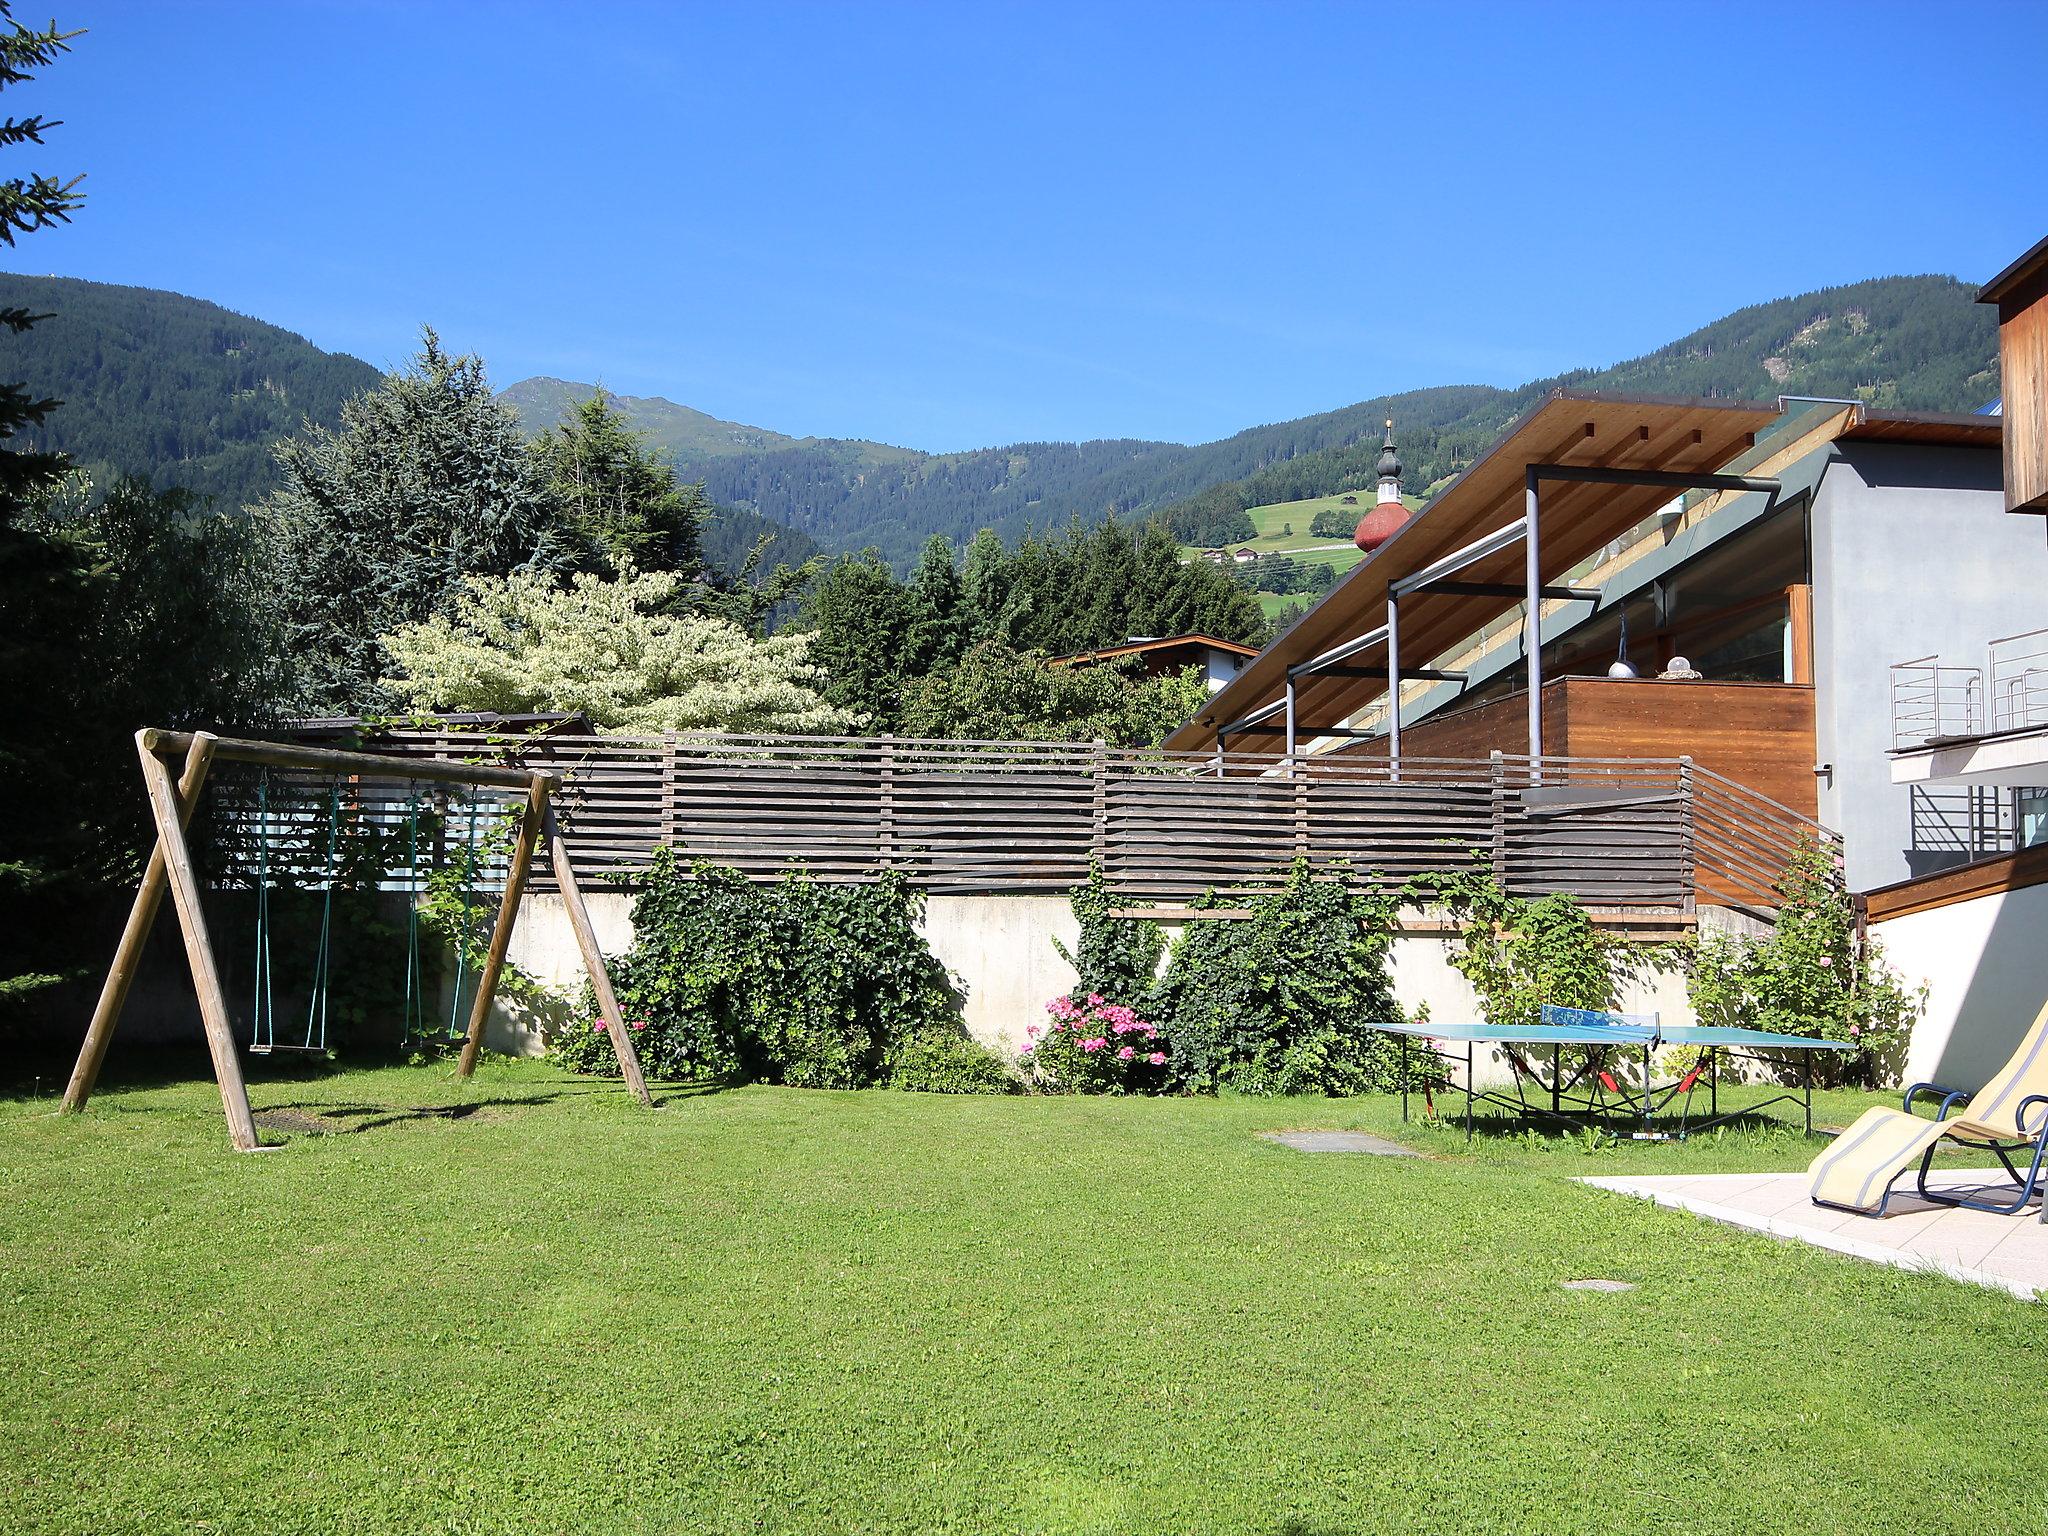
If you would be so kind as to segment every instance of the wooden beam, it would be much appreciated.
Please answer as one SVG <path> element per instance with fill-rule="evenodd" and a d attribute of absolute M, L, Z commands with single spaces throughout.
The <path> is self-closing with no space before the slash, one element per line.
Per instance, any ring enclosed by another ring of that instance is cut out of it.
<path fill-rule="evenodd" d="M 526 790 L 538 771 L 507 765 L 453 763 L 442 760 L 391 754 L 377 754 L 230 738 L 216 738 L 213 755 L 218 759 L 283 769 Z M 188 733 L 149 729 L 138 734 L 152 754 L 186 751 L 192 738 Z"/>
<path fill-rule="evenodd" d="M 259 1143 L 201 904 L 201 892 L 185 840 L 177 792 L 168 769 L 151 747 L 149 730 L 137 733 L 137 746 L 163 852 L 168 883 L 183 935 L 202 1019 L 232 1143 L 238 1151 L 258 1151 Z"/>
<path fill-rule="evenodd" d="M 86 1107 L 166 891 L 165 849 L 160 836 L 153 847 L 64 1096 L 62 1110 L 79 1113 Z M 191 739 L 177 788 L 179 826 L 189 823 L 207 775 L 216 739 L 202 732 Z"/>
<path fill-rule="evenodd" d="M 531 782 L 505 884 L 499 912 L 477 986 L 457 1073 L 464 1080 L 472 1076 L 483 1042 L 488 1017 L 507 954 L 534 853 L 546 818 L 549 799 L 549 781 L 536 776 Z"/>
<path fill-rule="evenodd" d="M 652 1105 L 636 1053 L 621 1015 L 596 935 L 571 863 L 569 851 L 561 835 L 551 800 L 544 802 L 544 827 L 560 892 L 569 915 L 601 1015 L 629 1090 L 645 1105 Z"/>

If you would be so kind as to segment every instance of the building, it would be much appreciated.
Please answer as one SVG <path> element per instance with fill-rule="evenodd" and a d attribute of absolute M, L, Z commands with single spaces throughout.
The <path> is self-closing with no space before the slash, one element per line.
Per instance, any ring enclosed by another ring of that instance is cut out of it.
<path fill-rule="evenodd" d="M 1203 634 L 1187 634 L 1169 637 L 1133 637 L 1124 645 L 1052 658 L 1048 664 L 1058 666 L 1135 658 L 1139 672 L 1147 678 L 1198 666 L 1212 695 L 1225 687 L 1242 669 L 1248 660 L 1258 654 L 1257 648 Z"/>
<path fill-rule="evenodd" d="M 2012 842 L 2011 806 L 1993 816 L 1971 795 L 1893 783 L 1889 769 L 1891 662 L 1975 636 L 2038 629 L 2048 555 L 2038 524 L 2006 516 L 2002 491 L 2003 418 L 1879 411 L 1853 401 L 1783 399 L 1773 404 L 1613 397 L 1559 390 L 1531 411 L 1436 497 L 1394 531 L 1167 743 L 1178 751 L 1440 757 L 1688 758 L 1842 834 L 1851 886 L 1860 890 L 1957 863 Z"/>

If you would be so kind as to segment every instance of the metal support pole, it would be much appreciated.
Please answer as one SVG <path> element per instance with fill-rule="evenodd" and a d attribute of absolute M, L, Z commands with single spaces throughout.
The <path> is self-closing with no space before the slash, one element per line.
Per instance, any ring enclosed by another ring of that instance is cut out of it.
<path fill-rule="evenodd" d="M 1401 1034 L 1399 1039 L 1402 1104 L 1402 1119 L 1405 1124 L 1409 1119 L 1409 1041 L 1407 1035 Z"/>
<path fill-rule="evenodd" d="M 1294 678 L 1290 673 L 1285 684 L 1285 757 L 1290 770 L 1293 765 L 1297 749 L 1296 687 Z"/>
<path fill-rule="evenodd" d="M 1388 729 L 1390 778 L 1397 783 L 1400 778 L 1401 729 L 1399 631 L 1398 626 L 1398 597 L 1390 591 L 1387 601 L 1387 631 Z"/>
<path fill-rule="evenodd" d="M 1467 1071 L 1465 1083 L 1465 1095 L 1467 1099 L 1466 1127 L 1468 1144 L 1473 1138 L 1474 1120 L 1474 1078 L 1475 1072 L 1474 1043 L 1467 1041 Z"/>
<path fill-rule="evenodd" d="M 1527 685 L 1528 742 L 1531 783 L 1542 783 L 1542 668 L 1540 651 L 1541 587 L 1539 524 L 1539 482 L 1537 466 L 1529 466 L 1525 473 L 1524 543 L 1525 547 L 1525 642 Z"/>

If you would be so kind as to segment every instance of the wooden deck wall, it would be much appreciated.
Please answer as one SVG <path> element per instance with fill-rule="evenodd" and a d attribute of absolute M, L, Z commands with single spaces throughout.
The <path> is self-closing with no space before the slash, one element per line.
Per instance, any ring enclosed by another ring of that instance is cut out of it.
<path fill-rule="evenodd" d="M 1687 910 L 1698 895 L 1762 906 L 1791 846 L 1822 829 L 1710 772 L 1678 760 L 1546 758 L 1540 786 L 1525 760 L 1508 754 L 1450 760 L 1405 757 L 1398 782 L 1385 764 L 1350 754 L 1297 761 L 1230 755 L 1219 775 L 1215 759 L 1067 744 L 741 736 L 482 738 L 450 732 L 399 732 L 365 744 L 379 751 L 474 760 L 500 755 L 560 769 L 568 780 L 558 802 L 580 876 L 631 880 L 663 844 L 764 880 L 801 867 L 823 881 L 863 881 L 893 869 L 934 894 L 1060 893 L 1085 880 L 1093 862 L 1133 900 L 1171 902 L 1271 885 L 1298 856 L 1375 880 L 1487 864 L 1517 894 L 1567 891 L 1596 906 Z M 303 882 L 318 875 L 325 834 L 326 786 L 306 783 L 294 798 L 273 790 L 273 815 L 288 802 L 293 851 L 273 855 L 274 873 Z M 412 787 L 399 780 L 350 783 L 346 794 L 396 836 Z M 466 810 L 458 805 L 447 817 L 448 836 L 465 832 Z"/>
<path fill-rule="evenodd" d="M 1567 758 L 1685 758 L 1811 819 L 1817 812 L 1814 693 L 1809 686 L 1772 683 L 1667 682 L 1567 676 L 1546 682 L 1543 693 L 1545 747 Z M 1403 751 L 1439 757 L 1480 758 L 1493 751 L 1523 752 L 1527 741 L 1526 693 L 1514 694 L 1403 726 Z M 1368 755 L 1384 757 L 1384 745 L 1373 743 Z"/>

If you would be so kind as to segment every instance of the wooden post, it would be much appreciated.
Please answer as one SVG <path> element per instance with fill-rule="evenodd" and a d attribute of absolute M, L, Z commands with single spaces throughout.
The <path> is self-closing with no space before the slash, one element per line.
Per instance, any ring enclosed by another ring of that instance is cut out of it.
<path fill-rule="evenodd" d="M 1494 879 L 1505 889 L 1508 880 L 1505 814 L 1506 787 L 1504 753 L 1497 749 L 1490 753 L 1489 772 L 1490 831 L 1491 835 L 1490 860 Z"/>
<path fill-rule="evenodd" d="M 151 851 L 126 924 L 63 1099 L 62 1110 L 79 1113 L 86 1107 L 160 907 L 166 887 L 166 863 L 161 837 Z M 203 733 L 195 736 L 188 747 L 177 788 L 179 825 L 189 823 L 209 770 L 215 739 Z"/>
<path fill-rule="evenodd" d="M 558 885 L 608 1034 L 614 1046 L 626 1085 L 643 1104 L 652 1105 L 637 1056 L 620 1012 L 596 935 L 571 863 L 570 851 L 561 836 L 552 803 L 544 802 L 544 826 Z"/>
<path fill-rule="evenodd" d="M 1102 869 L 1105 879 L 1110 878 L 1108 798 L 1108 744 L 1105 738 L 1095 738 L 1090 745 L 1089 760 L 1090 788 L 1090 864 Z"/>
<path fill-rule="evenodd" d="M 1681 901 L 1682 911 L 1695 912 L 1698 877 L 1695 841 L 1695 810 L 1697 791 L 1693 757 L 1686 755 L 1679 758 L 1679 785 L 1682 797 L 1681 810 L 1681 856 L 1684 886 Z"/>
<path fill-rule="evenodd" d="M 509 946 L 536 845 L 541 833 L 553 782 L 545 775 L 536 774 L 531 784 L 509 866 L 498 917 L 478 982 L 457 1074 L 462 1079 L 471 1078 L 482 1046 L 487 1021 Z"/>
<path fill-rule="evenodd" d="M 136 742 L 157 825 L 169 887 L 180 923 L 232 1144 L 239 1151 L 259 1150 L 259 1143 L 201 904 L 201 894 L 184 836 L 179 799 L 168 769 L 152 749 L 153 732 L 138 732 Z"/>
<path fill-rule="evenodd" d="M 877 827 L 878 849 L 878 867 L 885 870 L 895 868 L 895 737 L 886 734 L 880 738 L 878 816 Z"/>

